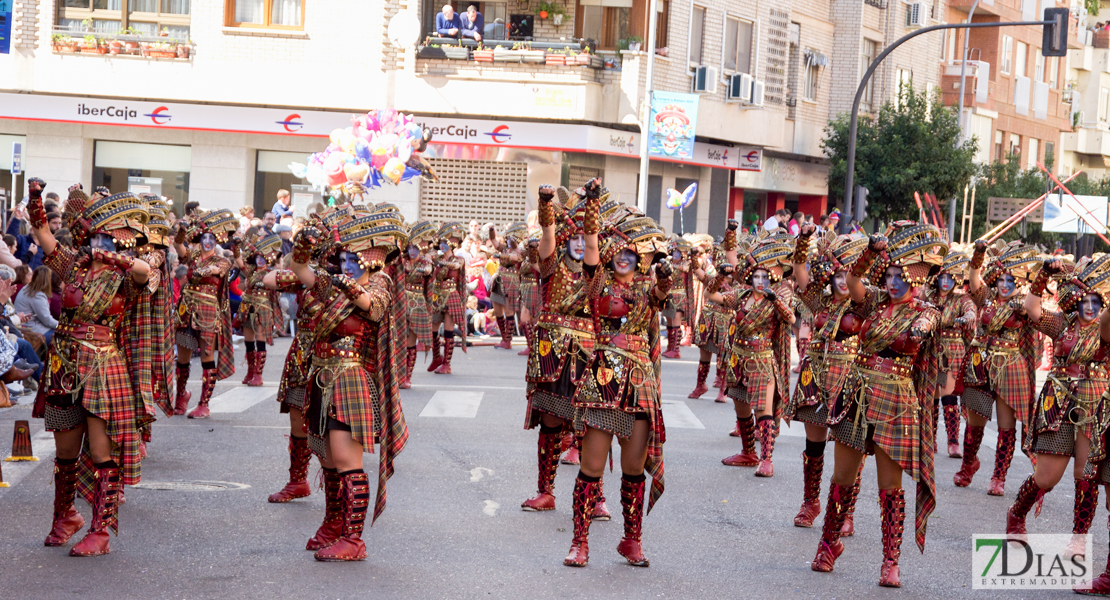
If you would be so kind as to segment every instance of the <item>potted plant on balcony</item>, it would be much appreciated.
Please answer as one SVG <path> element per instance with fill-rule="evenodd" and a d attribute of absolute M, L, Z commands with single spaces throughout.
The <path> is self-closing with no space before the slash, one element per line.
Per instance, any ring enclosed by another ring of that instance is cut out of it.
<path fill-rule="evenodd" d="M 468 60 L 470 56 L 469 48 L 461 45 L 461 39 L 458 45 L 446 46 L 442 46 L 442 49 L 448 59 L 463 60 Z"/>
<path fill-rule="evenodd" d="M 494 56 L 494 60 L 497 62 L 512 62 L 517 63 L 521 62 L 523 55 L 523 44 L 517 43 L 510 48 L 499 46 L 495 49 Z"/>
<path fill-rule="evenodd" d="M 566 54 L 566 50 L 562 51 L 554 51 L 550 52 L 545 55 L 545 64 L 550 66 L 553 65 L 565 65 L 567 57 Z"/>
<path fill-rule="evenodd" d="M 627 38 L 628 44 L 628 50 L 635 52 L 639 52 L 641 48 L 642 41 L 643 41 L 642 37 L 634 35 Z"/>
<path fill-rule="evenodd" d="M 546 20 L 549 16 L 554 17 L 556 26 L 561 25 L 563 17 L 566 13 L 561 4 L 554 2 L 541 2 L 533 12 L 542 20 Z"/>
<path fill-rule="evenodd" d="M 185 42 L 177 44 L 175 49 L 177 58 L 184 59 L 188 59 L 190 56 L 193 43 L 192 43 L 191 39 Z"/>
<path fill-rule="evenodd" d="M 473 51 L 473 57 L 474 61 L 492 63 L 495 59 L 495 49 L 486 49 L 480 41 L 477 46 Z"/>
<path fill-rule="evenodd" d="M 147 46 L 147 56 L 154 58 L 174 58 L 177 56 L 176 49 L 172 44 L 165 42 L 155 42 L 157 43 L 152 43 Z"/>
<path fill-rule="evenodd" d="M 123 43 L 118 39 L 113 38 L 107 42 L 108 52 L 112 55 L 116 55 L 120 54 L 123 48 Z"/>
<path fill-rule="evenodd" d="M 525 63 L 541 64 L 545 63 L 545 51 L 541 49 L 541 50 L 532 49 L 530 45 L 526 44 L 521 44 L 520 47 L 521 61 Z"/>
<path fill-rule="evenodd" d="M 138 40 L 123 40 L 125 54 L 136 55 L 141 54 L 141 45 Z M 119 32 L 121 36 L 136 36 L 140 35 L 138 31 L 132 27 L 129 27 Z"/>
<path fill-rule="evenodd" d="M 417 57 L 427 59 L 446 59 L 446 55 L 440 46 L 435 44 L 431 44 L 431 39 L 430 36 L 425 39 L 424 45 L 420 46 L 417 51 Z"/>
<path fill-rule="evenodd" d="M 84 37 L 84 43 L 79 50 L 83 53 L 100 54 L 107 53 L 107 48 L 102 48 L 99 43 L 98 39 L 91 34 Z"/>

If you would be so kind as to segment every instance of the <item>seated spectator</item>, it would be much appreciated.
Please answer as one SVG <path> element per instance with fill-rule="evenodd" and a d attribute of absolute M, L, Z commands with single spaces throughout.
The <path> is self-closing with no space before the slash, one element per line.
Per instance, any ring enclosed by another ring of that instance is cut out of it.
<path fill-rule="evenodd" d="M 474 318 L 479 313 L 476 296 L 470 295 L 467 299 L 465 307 L 465 320 L 468 326 L 468 334 L 475 335 L 482 335 L 481 330 L 476 325 Z"/>
<path fill-rule="evenodd" d="M 506 39 L 506 27 L 505 27 L 503 18 L 496 18 L 492 23 L 485 26 L 483 36 L 485 39 L 496 40 L 502 40 Z"/>
<path fill-rule="evenodd" d="M 21 290 L 16 297 L 14 304 L 14 308 L 17 314 L 26 314 L 30 318 L 22 324 L 30 330 L 43 336 L 48 346 L 59 322 L 51 314 L 49 305 L 51 296 L 53 295 L 52 272 L 48 267 L 40 266 L 34 270 L 31 282 Z"/>
<path fill-rule="evenodd" d="M 5 234 L 3 238 L 3 244 L 0 244 L 0 264 L 8 266 L 14 269 L 23 264 L 15 255 L 18 249 L 18 240 L 13 234 Z"/>
<path fill-rule="evenodd" d="M 42 361 L 36 352 L 34 345 L 23 336 L 19 328 L 20 320 L 15 311 L 11 299 L 16 292 L 13 283 L 15 273 L 11 268 L 0 264 L 0 331 L 14 337 L 17 348 L 17 357 L 27 362 L 33 370 L 32 378 L 24 381 L 24 388 L 29 391 L 35 391 L 38 387 L 37 383 L 42 373 Z"/>
<path fill-rule="evenodd" d="M 30 283 L 32 274 L 32 270 L 25 264 L 21 264 L 14 268 L 14 285 L 13 296 L 19 292 L 23 287 Z"/>
<path fill-rule="evenodd" d="M 458 38 L 462 26 L 461 21 L 451 5 L 447 4 L 442 7 L 442 12 L 436 15 L 436 31 L 442 37 Z"/>
<path fill-rule="evenodd" d="M 461 15 L 460 19 L 461 27 L 461 35 L 465 38 L 471 38 L 479 42 L 483 40 L 484 20 L 482 15 L 473 4 L 467 7 L 465 14 Z"/>

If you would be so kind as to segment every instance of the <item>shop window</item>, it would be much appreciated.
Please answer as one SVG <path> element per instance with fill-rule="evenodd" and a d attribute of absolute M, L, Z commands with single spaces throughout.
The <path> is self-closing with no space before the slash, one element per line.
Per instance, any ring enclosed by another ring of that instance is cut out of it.
<path fill-rule="evenodd" d="M 304 7 L 304 0 L 226 0 L 225 22 L 228 26 L 235 27 L 284 29 L 297 30 L 303 29 Z"/>
<path fill-rule="evenodd" d="M 294 185 L 308 185 L 307 180 L 294 176 L 287 165 L 292 163 L 308 164 L 309 153 L 284 152 L 260 150 L 257 152 L 254 205 L 256 216 L 260 217 L 272 208 L 277 199 L 277 192 L 282 189 L 287 190 L 292 190 Z"/>
<path fill-rule="evenodd" d="M 189 199 L 189 180 L 191 168 L 191 147 L 184 146 L 107 141 L 95 141 L 94 152 L 93 186 L 107 186 L 113 192 L 131 191 L 157 193 L 172 198 L 174 211 L 180 216 L 184 205 Z M 206 209 L 215 208 L 207 205 Z"/>
<path fill-rule="evenodd" d="M 752 23 L 727 16 L 725 27 L 725 41 L 723 50 L 724 58 L 724 68 L 725 72 L 750 73 L 751 42 L 752 36 Z"/>
<path fill-rule="evenodd" d="M 60 0 L 57 5 L 57 28 L 81 32 L 91 29 L 95 34 L 114 35 L 129 29 L 140 35 L 153 36 L 164 34 L 177 40 L 188 40 L 190 32 L 191 10 L 191 0 Z"/>
<path fill-rule="evenodd" d="M 13 143 L 22 143 L 23 157 L 27 156 L 26 136 L 6 135 L 0 134 L 0 199 L 4 202 L 3 206 L 10 206 L 16 201 L 21 199 L 25 175 L 18 175 L 13 182 L 11 168 Z M 24 158 L 24 165 L 27 159 Z"/>
<path fill-rule="evenodd" d="M 625 40 L 631 35 L 631 11 L 633 4 L 632 0 L 584 0 L 576 5 L 575 20 L 575 36 L 587 40 L 595 40 L 597 49 L 614 50 L 618 48 L 621 40 Z"/>

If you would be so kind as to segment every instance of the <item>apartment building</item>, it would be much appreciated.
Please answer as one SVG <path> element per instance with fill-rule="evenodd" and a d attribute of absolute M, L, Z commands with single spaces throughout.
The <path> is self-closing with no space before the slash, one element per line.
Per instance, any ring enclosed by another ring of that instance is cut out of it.
<path fill-rule="evenodd" d="M 11 54 L 0 54 L 0 187 L 10 185 L 10 142 L 22 143 L 24 169 L 62 188 L 75 181 L 117 189 L 158 189 L 180 201 L 197 200 L 204 206 L 268 208 L 277 189 L 303 184 L 287 167 L 324 146 L 330 130 L 348 125 L 351 113 L 388 106 L 414 114 L 436 133 L 427 153 L 440 176 L 440 183 L 414 182 L 373 191 L 374 198 L 396 202 L 409 218 L 445 219 L 471 215 L 498 220 L 522 218 L 532 207 L 539 183 L 577 184 L 599 175 L 621 202 L 635 203 L 639 177 L 639 112 L 646 84 L 648 4 L 645 0 L 557 0 L 541 14 L 539 1 L 474 2 L 485 18 L 483 48 L 437 38 L 434 22 L 444 0 L 22 0 L 15 6 Z M 848 109 L 855 84 L 871 58 L 910 27 L 944 20 L 945 8 L 939 0 L 912 23 L 902 0 L 658 0 L 653 90 L 699 94 L 696 146 L 691 156 L 651 161 L 647 212 L 675 231 L 678 217 L 665 207 L 665 190 L 699 182 L 698 200 L 685 213 L 686 228 L 720 234 L 729 215 L 764 215 L 781 207 L 817 214 L 826 212 L 828 169 L 818 146 L 827 121 Z M 924 89 L 937 85 L 940 39 L 900 48 L 875 75 L 864 110 L 875 110 L 905 82 Z M 469 3 L 449 2 L 461 13 Z"/>
<path fill-rule="evenodd" d="M 1062 175 L 1082 171 L 1093 179 L 1102 179 L 1110 175 L 1110 63 L 1110 30 L 1097 26 L 1110 20 L 1110 1 L 1095 15 L 1086 15 L 1086 27 L 1078 32 L 1083 45 L 1079 48 L 1069 50 L 1064 93 L 1064 100 L 1071 105 L 1071 119 L 1062 136 L 1062 153 L 1058 170 Z"/>

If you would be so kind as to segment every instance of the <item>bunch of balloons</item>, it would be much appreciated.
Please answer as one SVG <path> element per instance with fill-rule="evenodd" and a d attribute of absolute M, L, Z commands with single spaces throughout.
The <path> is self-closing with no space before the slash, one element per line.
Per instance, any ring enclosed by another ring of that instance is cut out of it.
<path fill-rule="evenodd" d="M 306 179 L 317 188 L 339 188 L 351 194 L 368 187 L 378 187 L 384 182 L 395 184 L 421 174 L 427 175 L 431 172 L 426 162 L 419 156 L 431 138 L 430 131 L 423 129 L 411 116 L 392 109 L 380 109 L 355 117 L 350 127 L 332 130 L 329 144 L 325 150 L 310 155 L 308 165 L 293 162 L 288 167 L 297 176 Z"/>

